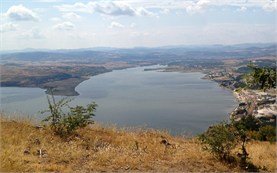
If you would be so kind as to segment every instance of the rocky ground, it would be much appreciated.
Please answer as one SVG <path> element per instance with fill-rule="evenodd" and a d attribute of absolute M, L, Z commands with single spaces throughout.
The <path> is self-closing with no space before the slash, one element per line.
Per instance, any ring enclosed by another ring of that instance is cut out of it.
<path fill-rule="evenodd" d="M 239 102 L 240 102 L 238 107 L 230 114 L 231 118 L 238 119 L 239 119 L 244 116 L 248 115 L 252 115 L 267 124 L 276 124 L 277 109 L 276 100 L 276 96 L 277 90 L 273 89 L 265 91 L 255 90 L 244 89 L 240 90 L 236 90 L 234 93 Z"/>

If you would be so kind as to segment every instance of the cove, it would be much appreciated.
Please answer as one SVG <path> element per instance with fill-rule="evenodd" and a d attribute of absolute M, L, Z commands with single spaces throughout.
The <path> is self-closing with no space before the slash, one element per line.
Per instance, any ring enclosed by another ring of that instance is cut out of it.
<path fill-rule="evenodd" d="M 201 133 L 211 125 L 229 118 L 228 114 L 234 108 L 237 103 L 230 90 L 219 87 L 216 82 L 200 79 L 205 75 L 201 73 L 158 72 L 160 71 L 144 71 L 144 69 L 151 68 L 157 68 L 161 66 L 152 66 L 148 67 L 140 67 L 118 70 L 94 76 L 78 85 L 75 90 L 81 95 L 75 97 L 72 104 L 85 105 L 92 101 L 96 102 L 98 106 L 94 119 L 98 122 L 115 124 L 121 127 L 138 127 L 160 129 L 168 130 L 172 134 L 189 134 L 193 135 Z M 46 96 L 43 90 L 35 88 L 1 87 L 1 110 L 8 113 L 16 113 L 25 116 L 29 115 L 34 116 L 38 119 L 42 119 L 42 116 L 37 112 L 47 108 L 47 103 Z"/>

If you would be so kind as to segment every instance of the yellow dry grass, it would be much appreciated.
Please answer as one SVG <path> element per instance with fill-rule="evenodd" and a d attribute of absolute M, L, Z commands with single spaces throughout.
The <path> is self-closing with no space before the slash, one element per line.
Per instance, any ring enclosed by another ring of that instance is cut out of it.
<path fill-rule="evenodd" d="M 65 140 L 53 135 L 48 128 L 37 128 L 29 121 L 17 121 L 5 120 L 1 118 L 1 167 L 0 172 L 50 172 L 48 171 L 71 172 L 114 171 L 163 172 L 170 172 L 174 171 L 187 172 L 219 172 L 242 171 L 237 167 L 231 167 L 216 160 L 210 153 L 203 151 L 201 145 L 194 139 L 188 139 L 181 137 L 175 137 L 171 136 L 165 132 L 150 130 L 131 130 L 127 131 L 113 127 L 104 127 L 96 124 L 79 130 L 77 135 L 71 139 Z M 259 166 L 264 166 L 270 171 L 274 171 L 276 155 L 271 153 L 275 153 L 275 145 L 267 143 L 255 142 L 249 148 L 250 157 L 253 157 L 253 162 Z M 164 140 L 171 144 L 167 145 L 160 142 Z"/>
<path fill-rule="evenodd" d="M 277 172 L 276 167 L 276 150 L 277 152 L 276 143 L 273 144 L 268 142 L 260 142 L 254 141 L 247 144 L 247 150 L 249 153 L 249 157 L 251 158 L 251 162 L 255 165 L 257 165 L 261 167 L 261 168 L 265 168 L 269 171 L 273 171 Z"/>

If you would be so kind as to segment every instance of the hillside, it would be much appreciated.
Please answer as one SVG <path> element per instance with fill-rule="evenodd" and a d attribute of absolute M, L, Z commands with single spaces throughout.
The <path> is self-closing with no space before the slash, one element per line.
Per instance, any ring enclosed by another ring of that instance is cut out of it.
<path fill-rule="evenodd" d="M 203 150 L 196 138 L 189 139 L 184 137 L 174 137 L 165 132 L 152 130 L 132 129 L 119 129 L 113 126 L 103 126 L 96 124 L 79 130 L 77 135 L 69 139 L 62 139 L 53 135 L 48 127 L 42 127 L 34 126 L 31 121 L 23 120 L 8 120 L 2 117 L 1 120 L 1 172 L 11 172 L 58 171 L 67 172 L 78 171 L 82 172 L 95 171 L 137 171 L 170 172 L 174 171 L 191 172 L 212 172 L 221 171 L 219 172 L 242 171 L 236 166 L 231 166 L 217 160 L 209 153 Z M 268 142 L 258 142 L 252 141 L 247 144 L 247 150 L 251 161 L 254 165 L 272 172 L 277 168 L 275 162 L 276 158 L 275 143 L 271 144 Z"/>

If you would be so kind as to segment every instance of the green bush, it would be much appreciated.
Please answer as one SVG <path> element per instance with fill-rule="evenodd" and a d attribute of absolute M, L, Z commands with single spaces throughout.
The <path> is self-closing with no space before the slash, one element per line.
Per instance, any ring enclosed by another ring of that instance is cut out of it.
<path fill-rule="evenodd" d="M 240 147 L 240 152 L 236 155 L 238 163 L 242 169 L 249 171 L 256 171 L 259 169 L 253 165 L 249 160 L 248 154 L 246 150 L 246 144 L 248 140 L 252 138 L 265 141 L 276 141 L 276 131 L 275 127 L 271 126 L 262 126 L 259 120 L 254 117 L 249 115 L 244 117 L 239 121 L 233 121 L 229 124 L 225 123 L 221 123 L 210 127 L 207 131 L 199 136 L 200 141 L 204 145 L 204 149 L 208 150 L 221 160 L 227 161 L 232 163 L 235 161 L 235 157 L 231 156 L 231 150 L 238 146 Z"/>
<path fill-rule="evenodd" d="M 258 119 L 257 120 L 254 116 L 250 115 L 246 115 L 248 116 L 244 116 L 240 119 L 242 120 L 237 121 L 233 121 L 231 122 L 232 126 L 233 126 L 239 131 L 258 131 L 261 125 Z"/>
<path fill-rule="evenodd" d="M 265 141 L 275 142 L 276 140 L 276 128 L 272 126 L 268 125 L 261 127 L 258 132 L 257 137 L 258 140 Z"/>
<path fill-rule="evenodd" d="M 274 68 L 262 67 L 258 67 L 256 66 L 252 63 L 251 63 L 247 66 L 250 68 L 250 72 L 244 76 L 245 81 L 247 86 L 250 88 L 257 89 L 261 89 L 265 90 L 271 88 L 275 88 L 276 86 L 276 69 Z"/>
<path fill-rule="evenodd" d="M 53 95 L 51 95 L 51 97 L 47 95 L 48 105 L 49 109 L 45 111 L 42 112 L 43 114 L 47 112 L 51 114 L 46 117 L 43 121 L 51 123 L 50 124 L 50 126 L 54 133 L 62 137 L 64 137 L 72 134 L 79 128 L 85 127 L 89 124 L 93 123 L 92 117 L 96 115 L 94 113 L 95 111 L 97 106 L 94 102 L 90 104 L 89 103 L 86 107 L 80 106 L 70 107 L 69 104 L 72 100 L 65 98 L 64 98 L 57 102 L 56 101 Z"/>
<path fill-rule="evenodd" d="M 232 121 L 232 126 L 234 126 L 235 127 L 237 132 L 237 136 L 244 137 L 249 139 L 253 139 L 263 141 L 272 141 L 270 142 L 276 141 L 276 127 L 269 125 L 262 125 L 260 121 L 254 117 L 250 115 L 243 117 L 242 118 L 240 121 Z"/>
<path fill-rule="evenodd" d="M 210 151 L 217 157 L 220 159 L 227 160 L 225 161 L 229 160 L 231 151 L 236 145 L 236 137 L 232 127 L 225 123 L 221 123 L 210 127 L 209 128 L 206 132 L 200 135 L 199 138 L 202 144 L 204 144 L 204 148 Z"/>

